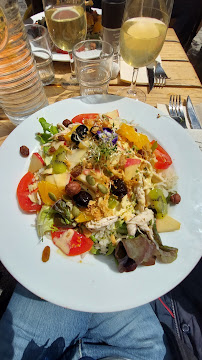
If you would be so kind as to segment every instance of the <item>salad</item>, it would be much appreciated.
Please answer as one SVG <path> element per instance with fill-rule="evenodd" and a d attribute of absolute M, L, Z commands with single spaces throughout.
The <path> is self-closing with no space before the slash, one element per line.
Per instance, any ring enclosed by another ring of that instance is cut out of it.
<path fill-rule="evenodd" d="M 102 16 L 95 10 L 97 9 L 92 9 L 93 4 L 89 6 L 86 5 L 86 14 L 87 26 L 87 30 L 86 39 L 101 39 L 102 33 Z M 65 50 L 60 49 L 54 44 L 53 44 L 51 40 L 51 47 L 53 52 L 64 54 L 68 54 L 68 51 L 63 51 Z M 41 18 L 43 19 L 37 20 L 37 22 L 36 23 L 45 27 L 47 27 L 46 23 L 45 16 Z"/>
<path fill-rule="evenodd" d="M 94 113 L 77 115 L 72 120 L 66 119 L 56 126 L 47 122 L 43 117 L 39 120 L 43 130 L 35 135 L 40 143 L 40 151 L 32 153 L 29 169 L 19 182 L 17 189 L 17 197 L 20 208 L 26 213 L 36 213 L 36 227 L 38 235 L 42 241 L 45 235 L 67 256 L 81 255 L 89 252 L 94 255 L 114 256 L 119 272 L 127 272 L 135 270 L 138 265 L 154 265 L 156 260 L 165 263 L 170 263 L 176 260 L 178 249 L 163 245 L 159 233 L 163 232 L 180 230 L 180 223 L 168 215 L 169 207 L 178 204 L 181 196 L 174 190 L 177 180 L 170 156 L 158 143 L 155 139 L 151 141 L 146 135 L 138 132 L 134 124 L 129 124 L 119 117 L 118 109 L 109 113 L 103 114 Z M 29 149 L 22 145 L 20 151 L 23 156 L 29 156 Z M 51 250 L 46 248 L 47 260 Z"/>

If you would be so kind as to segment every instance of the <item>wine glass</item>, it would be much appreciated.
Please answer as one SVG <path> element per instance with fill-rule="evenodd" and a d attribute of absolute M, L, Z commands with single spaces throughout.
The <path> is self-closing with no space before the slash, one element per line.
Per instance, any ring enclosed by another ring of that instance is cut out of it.
<path fill-rule="evenodd" d="M 49 34 L 53 43 L 60 49 L 64 51 L 68 51 L 70 59 L 71 74 L 74 74 L 73 68 L 73 64 L 72 49 L 75 44 L 85 39 L 87 31 L 87 25 L 85 5 L 85 0 L 43 0 L 43 7 L 44 7 L 46 23 L 48 28 Z M 61 85 L 65 88 L 69 85 L 75 83 L 76 78 L 72 76 L 68 80 L 68 73 L 62 80 Z"/>
<path fill-rule="evenodd" d="M 133 72 L 131 84 L 129 88 L 120 89 L 118 92 L 119 95 L 129 97 L 145 102 L 146 100 L 146 94 L 141 90 L 136 87 L 137 76 L 139 68 L 151 64 L 159 54 L 162 48 L 165 39 L 173 5 L 173 0 L 128 0 L 125 6 L 122 24 L 120 34 L 120 54 L 126 63 L 133 67 Z"/>

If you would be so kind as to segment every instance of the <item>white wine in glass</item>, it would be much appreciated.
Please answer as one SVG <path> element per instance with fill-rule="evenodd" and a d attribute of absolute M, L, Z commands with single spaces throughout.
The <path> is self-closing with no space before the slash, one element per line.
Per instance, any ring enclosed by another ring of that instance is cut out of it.
<path fill-rule="evenodd" d="M 45 12 L 45 16 L 49 34 L 54 44 L 60 49 L 64 51 L 68 51 L 70 58 L 70 63 L 71 65 L 72 53 L 72 49 L 75 44 L 85 39 L 87 31 L 87 26 L 85 6 L 85 0 L 43 0 L 43 3 Z M 70 81 L 64 78 L 62 81 L 62 86 L 65 87 L 69 85 Z"/>
<path fill-rule="evenodd" d="M 133 76 L 130 88 L 127 88 L 119 90 L 119 95 L 130 97 L 144 102 L 146 99 L 146 94 L 136 87 L 136 80 L 134 81 L 135 68 L 136 70 L 136 78 L 137 80 L 138 68 L 146 66 L 153 62 L 159 54 L 162 48 L 166 35 L 173 4 L 173 0 L 128 0 L 126 3 L 120 35 L 120 53 L 124 61 L 128 64 L 133 67 Z"/>

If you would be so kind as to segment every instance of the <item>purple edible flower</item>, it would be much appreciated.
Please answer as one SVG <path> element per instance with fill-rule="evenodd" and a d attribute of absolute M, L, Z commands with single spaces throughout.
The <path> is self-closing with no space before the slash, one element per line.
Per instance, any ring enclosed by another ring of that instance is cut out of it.
<path fill-rule="evenodd" d="M 114 132 L 109 128 L 105 127 L 104 126 L 103 131 L 107 136 L 112 136 L 110 135 Z"/>
<path fill-rule="evenodd" d="M 112 144 L 115 145 L 117 143 L 118 139 L 118 135 L 114 133 L 115 136 L 112 140 Z"/>
<path fill-rule="evenodd" d="M 111 141 L 112 144 L 115 145 L 118 139 L 118 135 L 111 130 L 110 128 L 105 127 L 104 126 L 103 131 L 98 130 L 97 133 L 97 134 L 101 140 L 102 139 L 104 142 L 108 142 Z"/>

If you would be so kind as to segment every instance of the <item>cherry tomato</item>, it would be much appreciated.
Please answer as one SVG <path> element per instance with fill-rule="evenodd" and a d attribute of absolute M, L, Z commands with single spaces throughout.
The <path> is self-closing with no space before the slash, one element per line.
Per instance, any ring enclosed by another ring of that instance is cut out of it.
<path fill-rule="evenodd" d="M 69 234 L 69 233 L 67 229 L 63 229 L 52 233 L 51 235 L 52 237 L 53 243 L 61 249 L 66 255 L 70 256 L 74 256 L 82 254 L 88 251 L 92 248 L 93 244 L 93 241 L 89 238 L 84 235 L 79 233 L 74 230 L 71 229 L 71 232 L 73 232 L 73 236 L 70 234 L 72 236 L 70 241 L 68 238 Z M 65 236 L 67 236 L 67 241 L 65 241 Z M 58 241 L 59 238 L 61 238 L 61 242 Z M 64 238 L 60 237 L 64 234 Z"/>
<path fill-rule="evenodd" d="M 72 123 L 83 123 L 83 120 L 86 119 L 96 119 L 98 115 L 97 113 L 90 113 L 88 114 L 80 114 L 76 116 L 72 119 Z"/>
<path fill-rule="evenodd" d="M 154 166 L 155 166 L 156 169 L 166 169 L 172 164 L 172 160 L 168 153 L 158 144 L 155 150 L 154 149 L 154 153 L 156 157 L 157 161 Z M 155 142 L 155 140 L 154 140 L 151 142 L 152 146 Z"/>
<path fill-rule="evenodd" d="M 28 212 L 36 212 L 41 210 L 42 205 L 36 204 L 32 202 L 28 196 L 28 195 L 37 190 L 30 192 L 28 186 L 33 183 L 34 176 L 31 172 L 27 172 L 20 181 L 17 188 L 17 196 L 19 205 L 22 210 Z"/>

